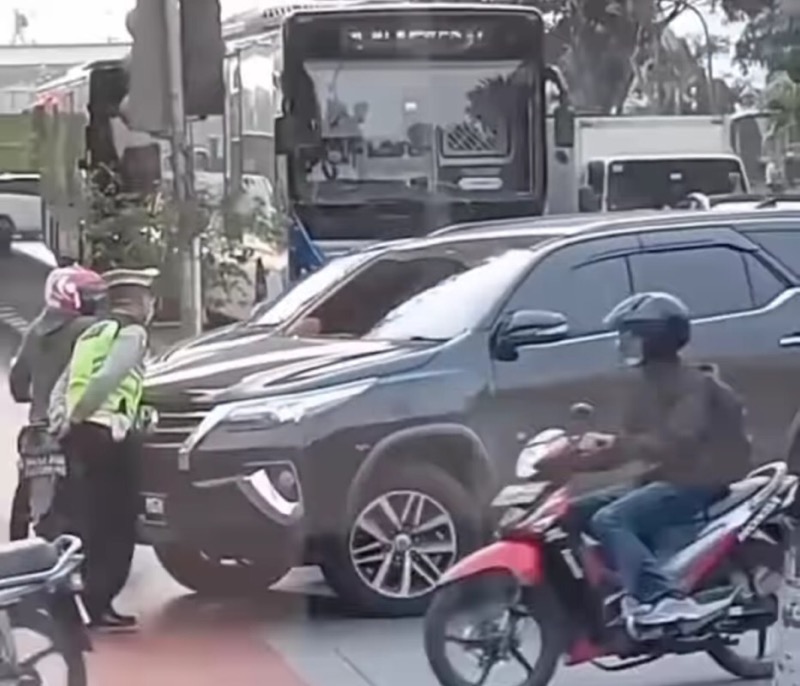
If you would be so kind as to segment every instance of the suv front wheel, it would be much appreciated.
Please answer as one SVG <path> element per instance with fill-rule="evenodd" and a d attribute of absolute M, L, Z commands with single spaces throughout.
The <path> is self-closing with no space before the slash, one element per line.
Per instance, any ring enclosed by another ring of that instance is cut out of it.
<path fill-rule="evenodd" d="M 5 216 L 0 216 L 0 257 L 7 257 L 11 255 L 12 251 L 12 241 L 15 228 L 11 219 Z"/>
<path fill-rule="evenodd" d="M 457 479 L 436 466 L 423 463 L 410 463 L 380 472 L 361 493 L 344 529 L 321 566 L 326 580 L 348 608 L 372 616 L 412 616 L 423 613 L 441 575 L 458 560 L 481 544 L 481 510 L 475 499 Z"/>

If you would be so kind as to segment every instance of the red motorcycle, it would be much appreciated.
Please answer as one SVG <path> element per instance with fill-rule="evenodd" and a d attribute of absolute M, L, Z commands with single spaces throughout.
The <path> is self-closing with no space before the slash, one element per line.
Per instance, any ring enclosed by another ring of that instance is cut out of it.
<path fill-rule="evenodd" d="M 773 673 L 772 659 L 765 654 L 768 631 L 778 620 L 777 593 L 781 583 L 783 559 L 798 482 L 782 462 L 766 464 L 731 486 L 726 494 L 691 525 L 668 533 L 681 542 L 667 551 L 659 541 L 657 548 L 666 568 L 688 594 L 714 611 L 697 620 L 645 626 L 637 624 L 629 600 L 595 539 L 570 527 L 570 487 L 548 481 L 534 481 L 537 463 L 578 449 L 580 435 L 570 437 L 563 429 L 548 429 L 535 436 L 524 448 L 517 462 L 517 483 L 502 489 L 492 504 L 500 511 L 497 541 L 461 560 L 443 576 L 425 618 L 425 651 L 432 669 L 442 686 L 488 686 L 493 675 L 519 673 L 519 677 L 502 680 L 519 686 L 547 686 L 562 658 L 566 666 L 591 662 L 608 672 L 633 668 L 667 655 L 707 652 L 725 671 L 744 679 L 768 679 Z M 741 640 L 754 633 L 757 640 L 755 656 L 740 655 Z M 589 415 L 590 405 L 574 405 L 573 414 Z M 474 678 L 462 672 L 457 661 L 463 657 Z"/>

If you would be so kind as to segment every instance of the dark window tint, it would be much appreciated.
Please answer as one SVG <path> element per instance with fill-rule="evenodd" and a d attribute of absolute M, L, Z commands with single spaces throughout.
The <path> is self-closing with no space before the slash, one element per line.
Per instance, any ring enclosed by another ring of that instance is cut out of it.
<path fill-rule="evenodd" d="M 668 292 L 682 299 L 691 310 L 693 317 L 704 317 L 752 309 L 753 303 L 744 260 L 741 253 L 722 247 L 653 252 L 631 256 L 630 261 L 634 287 L 637 292 L 654 291 Z"/>
<path fill-rule="evenodd" d="M 748 238 L 759 244 L 796 274 L 800 276 L 800 228 L 796 230 L 770 231 L 755 231 L 747 234 Z"/>
<path fill-rule="evenodd" d="M 571 337 L 603 332 L 602 319 L 615 305 L 630 294 L 630 284 L 625 258 L 611 258 L 594 262 L 571 264 L 569 248 L 548 258 L 536 268 L 514 295 L 507 310 L 532 309 L 543 309 L 559 312 L 567 316 Z"/>
<path fill-rule="evenodd" d="M 39 179 L 31 177 L 7 177 L 5 178 L 0 178 L 0 195 L 5 194 L 23 195 L 38 196 L 40 191 Z"/>
<path fill-rule="evenodd" d="M 785 284 L 763 263 L 757 257 L 747 254 L 743 255 L 752 290 L 753 304 L 757 307 L 762 307 L 766 305 L 785 289 Z"/>

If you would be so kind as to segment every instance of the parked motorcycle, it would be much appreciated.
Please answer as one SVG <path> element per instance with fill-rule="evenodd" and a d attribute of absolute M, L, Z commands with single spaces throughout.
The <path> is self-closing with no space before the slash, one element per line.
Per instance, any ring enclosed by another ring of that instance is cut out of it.
<path fill-rule="evenodd" d="M 91 649 L 86 627 L 86 614 L 80 600 L 81 583 L 79 569 L 83 559 L 80 538 L 64 535 L 51 543 L 37 538 L 0 545 L 0 685 L 9 686 L 86 686 L 87 679 L 83 653 Z M 33 637 L 46 639 L 46 647 L 35 647 L 30 657 L 23 659 L 22 655 L 31 652 L 29 643 Z"/>
<path fill-rule="evenodd" d="M 707 653 L 727 672 L 744 679 L 770 678 L 773 668 L 771 659 L 765 653 L 768 630 L 778 619 L 777 598 L 792 506 L 798 489 L 798 477 L 788 474 L 784 462 L 769 463 L 751 472 L 745 479 L 730 486 L 729 492 L 691 526 L 668 532 L 682 541 L 669 551 L 658 544 L 666 568 L 696 600 L 716 609 L 713 613 L 697 621 L 645 627 L 637 624 L 616 574 L 611 569 L 597 541 L 570 526 L 569 514 L 572 496 L 568 485 L 535 480 L 537 463 L 578 449 L 580 434 L 570 436 L 561 428 L 541 432 L 526 445 L 518 459 L 516 474 L 521 483 L 510 484 L 499 493 L 492 504 L 500 512 L 496 541 L 460 561 L 444 574 L 425 618 L 425 650 L 432 669 L 442 686 L 486 686 L 494 673 L 505 672 L 504 682 L 524 686 L 547 686 L 563 655 L 566 666 L 590 662 L 609 672 L 633 668 L 672 654 Z M 744 636 L 755 632 L 758 644 L 755 657 L 743 656 L 736 649 Z M 463 656 L 476 675 L 474 680 L 459 669 L 458 658 Z M 573 416 L 589 416 L 592 407 L 584 404 L 573 406 Z M 525 635 L 526 627 L 535 634 L 528 640 Z M 515 671 L 521 678 L 508 679 Z"/>

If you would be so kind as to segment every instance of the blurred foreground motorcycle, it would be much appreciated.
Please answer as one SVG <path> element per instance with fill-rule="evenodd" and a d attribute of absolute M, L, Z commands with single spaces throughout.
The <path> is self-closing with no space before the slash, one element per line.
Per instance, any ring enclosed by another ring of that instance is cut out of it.
<path fill-rule="evenodd" d="M 79 568 L 83 560 L 81 540 L 73 536 L 62 536 L 53 542 L 36 539 L 29 539 L 0 546 L 0 686 L 85 686 L 87 682 L 84 654 L 91 646 L 86 629 L 86 614 L 79 597 L 81 586 Z"/>
<path fill-rule="evenodd" d="M 537 462 L 577 450 L 581 434 L 569 435 L 561 428 L 550 428 L 531 439 L 518 458 L 516 476 L 521 482 L 502 489 L 491 505 L 499 511 L 497 541 L 461 560 L 442 577 L 425 619 L 425 651 L 432 670 L 442 686 L 488 686 L 498 676 L 506 686 L 547 686 L 563 656 L 566 666 L 591 662 L 607 672 L 631 669 L 665 656 L 704 652 L 729 673 L 744 679 L 768 679 L 774 670 L 771 658 L 765 654 L 768 632 L 778 619 L 778 592 L 798 478 L 788 473 L 784 462 L 769 463 L 751 472 L 690 526 L 670 531 L 669 539 L 681 539 L 677 546 L 656 545 L 667 569 L 698 602 L 719 604 L 717 612 L 696 621 L 644 627 L 637 625 L 618 580 L 596 541 L 586 534 L 570 530 L 568 515 L 572 498 L 568 485 L 535 479 Z M 744 656 L 737 650 L 746 636 L 755 635 L 755 656 Z M 573 417 L 590 417 L 591 405 L 573 405 Z"/>

